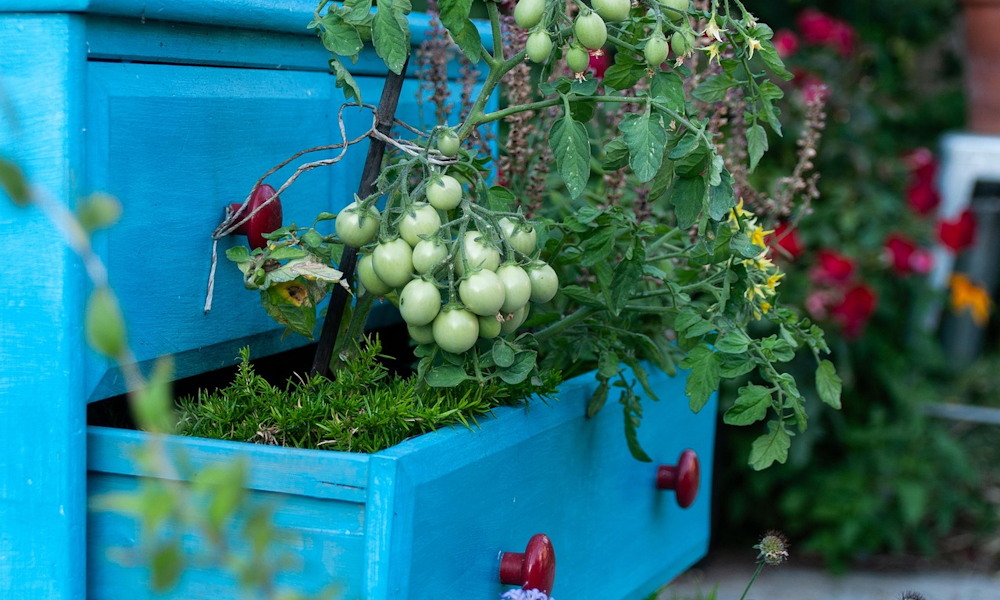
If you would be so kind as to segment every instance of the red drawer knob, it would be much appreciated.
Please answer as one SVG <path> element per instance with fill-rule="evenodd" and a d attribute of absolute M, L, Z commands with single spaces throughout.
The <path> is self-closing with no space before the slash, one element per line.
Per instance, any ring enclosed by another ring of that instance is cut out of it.
<path fill-rule="evenodd" d="M 256 213 L 249 220 L 234 231 L 235 234 L 246 235 L 251 249 L 263 248 L 268 242 L 262 236 L 280 228 L 282 224 L 282 210 L 279 197 L 273 200 Z M 241 212 L 241 203 L 232 203 L 230 207 L 234 215 L 232 222 L 239 222 L 275 195 L 275 189 L 267 184 L 262 184 L 253 191 L 250 201 Z"/>
<path fill-rule="evenodd" d="M 676 465 L 660 465 L 657 470 L 656 485 L 658 489 L 667 490 L 675 490 L 677 503 L 682 508 L 687 508 L 694 502 L 699 488 L 700 480 L 700 467 L 698 458 L 695 452 L 689 448 L 682 452 Z"/>
<path fill-rule="evenodd" d="M 504 552 L 501 557 L 500 570 L 500 580 L 503 584 L 520 586 L 524 589 L 536 589 L 546 594 L 550 593 L 554 583 L 556 562 L 552 541 L 544 534 L 535 534 L 529 541 L 524 553 Z"/>

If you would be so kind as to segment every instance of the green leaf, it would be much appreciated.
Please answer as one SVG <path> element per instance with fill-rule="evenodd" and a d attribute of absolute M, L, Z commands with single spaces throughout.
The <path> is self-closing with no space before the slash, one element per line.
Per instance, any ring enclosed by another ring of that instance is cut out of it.
<path fill-rule="evenodd" d="M 633 393 L 631 384 L 623 390 L 619 400 L 623 407 L 624 425 L 625 435 L 628 448 L 632 456 L 637 460 L 644 462 L 652 462 L 652 460 L 642 448 L 638 438 L 638 428 L 641 422 L 642 414 L 641 399 Z"/>
<path fill-rule="evenodd" d="M 586 411 L 586 416 L 590 418 L 594 417 L 601 409 L 605 404 L 609 394 L 609 389 L 608 380 L 601 378 L 599 378 L 600 383 L 589 399 Z"/>
<path fill-rule="evenodd" d="M 649 185 L 650 189 L 650 200 L 655 204 L 666 192 L 674 182 L 674 162 L 665 159 Z"/>
<path fill-rule="evenodd" d="M 439 4 L 440 10 L 439 14 L 442 24 L 449 32 L 453 40 L 462 52 L 472 63 L 476 63 L 480 60 L 482 43 L 478 30 L 469 18 L 472 0 L 446 0 Z"/>
<path fill-rule="evenodd" d="M 116 359 L 122 356 L 127 347 L 127 337 L 125 324 L 117 298 L 110 288 L 102 287 L 94 290 L 88 299 L 85 316 L 85 330 L 87 341 L 93 349 L 110 358 Z"/>
<path fill-rule="evenodd" d="M 439 365 L 430 369 L 426 375 L 425 380 L 428 385 L 432 387 L 443 388 L 456 386 L 469 378 L 464 369 L 458 366 L 452 365 Z"/>
<path fill-rule="evenodd" d="M 816 386 L 819 397 L 826 404 L 838 410 L 841 409 L 842 380 L 836 372 L 834 365 L 828 360 L 822 360 L 819 365 L 816 371 Z"/>
<path fill-rule="evenodd" d="M 615 138 L 603 147 L 605 153 L 602 165 L 605 170 L 610 171 L 618 170 L 629 164 L 629 151 L 628 146 L 624 140 L 620 138 Z"/>
<path fill-rule="evenodd" d="M 383 0 L 378 3 L 372 27 L 373 42 L 377 55 L 382 58 L 386 65 L 393 73 L 400 74 L 410 52 L 410 37 L 407 20 L 405 14 L 400 8 L 398 0 Z"/>
<path fill-rule="evenodd" d="M 250 261 L 250 252 L 248 248 L 244 246 L 234 246 L 226 251 L 225 256 L 231 261 L 239 263 Z"/>
<path fill-rule="evenodd" d="M 644 66 L 636 60 L 626 56 L 626 53 L 618 53 L 616 56 L 616 63 L 608 68 L 605 72 L 603 80 L 604 85 L 617 90 L 622 90 L 634 87 L 646 74 L 646 70 Z"/>
<path fill-rule="evenodd" d="M 287 246 L 283 246 L 276 248 L 268 254 L 268 258 L 279 261 L 282 260 L 298 259 L 303 258 L 309 255 L 308 252 L 298 248 Z"/>
<path fill-rule="evenodd" d="M 677 74 L 671 71 L 660 71 L 653 76 L 650 88 L 650 94 L 657 101 L 661 103 L 667 108 L 681 114 L 684 110 L 686 101 L 682 80 Z"/>
<path fill-rule="evenodd" d="M 729 89 L 737 85 L 737 81 L 732 76 L 727 73 L 722 73 L 708 78 L 696 87 L 692 94 L 697 99 L 709 103 L 715 103 L 723 101 Z"/>
<path fill-rule="evenodd" d="M 720 177 L 720 184 L 709 187 L 708 198 L 708 213 L 710 218 L 716 221 L 721 221 L 727 218 L 731 210 L 736 204 L 732 183 L 732 177 L 728 170 L 722 170 Z"/>
<path fill-rule="evenodd" d="M 700 146 L 701 140 L 697 134 L 688 131 L 680 140 L 670 153 L 669 158 L 673 160 L 677 160 L 686 157 L 696 150 Z"/>
<path fill-rule="evenodd" d="M 488 197 L 488 203 L 491 210 L 499 212 L 508 212 L 515 204 L 517 200 L 513 192 L 506 188 L 501 186 L 493 186 L 489 188 Z"/>
<path fill-rule="evenodd" d="M 367 23 L 371 17 L 372 0 L 344 0 L 342 15 L 345 21 L 352 24 L 359 25 Z"/>
<path fill-rule="evenodd" d="M 792 79 L 792 74 L 785 68 L 784 64 L 773 45 L 769 40 L 761 42 L 761 47 L 758 51 L 759 55 L 768 67 L 779 77 L 787 81 Z"/>
<path fill-rule="evenodd" d="M 644 254 L 640 257 L 638 249 L 634 249 L 633 256 L 629 259 L 621 261 L 615 269 L 610 290 L 610 296 L 611 302 L 609 307 L 615 316 L 619 315 L 631 298 L 643 276 Z"/>
<path fill-rule="evenodd" d="M 558 171 L 564 180 L 572 198 L 576 198 L 580 196 L 586 187 L 590 174 L 590 141 L 585 125 L 568 116 L 564 116 L 555 122 L 549 133 L 549 143 L 555 157 Z"/>
<path fill-rule="evenodd" d="M 740 389 L 735 404 L 725 412 L 723 420 L 726 424 L 738 426 L 750 425 L 764 418 L 772 402 L 772 392 L 770 388 L 757 385 L 746 385 Z"/>
<path fill-rule="evenodd" d="M 604 350 L 599 354 L 598 361 L 598 377 L 602 379 L 609 379 L 617 375 L 620 371 L 620 360 L 618 354 L 610 350 Z"/>
<path fill-rule="evenodd" d="M 666 133 L 662 125 L 659 113 L 652 116 L 649 112 L 641 114 L 629 114 L 621 122 L 619 126 L 629 150 L 629 163 L 639 182 L 644 183 L 653 179 L 661 165 L 663 158 L 663 151 L 666 144 Z"/>
<path fill-rule="evenodd" d="M 759 471 L 767 468 L 775 462 L 782 464 L 786 462 L 791 441 L 788 433 L 779 422 L 772 421 L 768 423 L 769 433 L 758 437 L 752 444 L 749 460 L 749 465 L 755 470 Z"/>
<path fill-rule="evenodd" d="M 674 204 L 679 229 L 688 229 L 696 223 L 704 204 L 706 189 L 704 179 L 699 177 L 680 177 L 674 183 L 670 201 Z"/>
<path fill-rule="evenodd" d="M 750 339 L 745 332 L 740 329 L 732 329 L 727 332 L 717 340 L 714 346 L 716 350 L 728 354 L 742 354 L 746 352 L 749 346 Z"/>
<path fill-rule="evenodd" d="M 325 48 L 335 54 L 342 56 L 354 56 L 360 52 L 363 47 L 362 39 L 355 25 L 346 22 L 338 12 L 330 11 L 319 20 L 321 26 L 320 37 Z"/>
<path fill-rule="evenodd" d="M 747 148 L 749 156 L 749 168 L 752 173 L 768 148 L 768 141 L 766 131 L 760 124 L 755 124 L 746 131 Z"/>
<path fill-rule="evenodd" d="M 166 592 L 175 586 L 184 570 L 184 562 L 179 540 L 173 539 L 159 542 L 149 557 L 151 573 L 150 586 L 154 592 Z"/>
<path fill-rule="evenodd" d="M 514 362 L 509 368 L 498 371 L 499 378 L 506 383 L 512 385 L 518 384 L 526 380 L 529 375 L 536 369 L 537 352 L 533 351 L 521 351 L 516 353 Z"/>
<path fill-rule="evenodd" d="M 80 224 L 86 231 L 90 232 L 109 227 L 118 221 L 122 213 L 121 204 L 115 197 L 101 193 L 95 193 L 86 198 L 79 203 L 76 209 L 77 218 Z"/>
<path fill-rule="evenodd" d="M 686 385 L 686 392 L 689 398 L 691 411 L 699 412 L 707 403 L 711 396 L 718 388 L 721 376 L 720 371 L 721 359 L 715 352 L 706 345 L 702 344 L 692 349 L 688 356 L 681 363 L 681 367 L 691 370 Z"/>
<path fill-rule="evenodd" d="M 172 358 L 168 355 L 157 359 L 145 386 L 136 392 L 133 415 L 141 429 L 155 433 L 173 433 L 177 420 L 174 410 L 172 387 L 174 370 Z"/>
<path fill-rule="evenodd" d="M 0 157 L 0 187 L 15 204 L 21 206 L 25 206 L 31 202 L 31 192 L 23 173 L 17 164 L 4 158 Z"/>
<path fill-rule="evenodd" d="M 360 103 L 363 102 L 360 88 L 350 72 L 343 65 L 338 58 L 334 57 L 329 60 L 330 68 L 335 78 L 336 86 L 343 90 L 346 101 L 355 100 Z"/>
<path fill-rule="evenodd" d="M 492 351 L 493 360 L 498 367 L 505 368 L 511 367 L 514 363 L 515 359 L 515 355 L 514 351 L 508 343 L 502 340 L 498 340 L 493 344 Z"/>

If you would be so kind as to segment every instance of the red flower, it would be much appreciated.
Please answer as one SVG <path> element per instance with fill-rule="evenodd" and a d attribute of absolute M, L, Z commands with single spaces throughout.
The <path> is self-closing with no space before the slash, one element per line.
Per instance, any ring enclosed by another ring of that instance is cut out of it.
<path fill-rule="evenodd" d="M 860 283 L 849 289 L 844 295 L 840 303 L 832 308 L 831 313 L 833 320 L 841 326 L 845 337 L 850 338 L 856 338 L 861 334 L 869 319 L 874 312 L 877 302 L 876 293 L 866 284 Z"/>
<path fill-rule="evenodd" d="M 913 182 L 907 189 L 907 204 L 916 214 L 924 216 L 930 214 L 937 208 L 940 203 L 940 196 L 935 186 L 931 183 Z"/>
<path fill-rule="evenodd" d="M 831 47 L 844 57 L 854 53 L 857 35 L 853 28 L 846 22 L 814 9 L 806 9 L 796 18 L 796 24 L 806 44 Z"/>
<path fill-rule="evenodd" d="M 958 252 L 972 245 L 975 239 L 977 225 L 975 216 L 969 208 L 951 220 L 938 222 L 937 235 L 940 242 L 954 252 Z"/>
<path fill-rule="evenodd" d="M 779 56 L 784 59 L 794 55 L 798 50 L 800 42 L 798 36 L 790 30 L 786 29 L 781 29 L 773 34 L 772 42 Z"/>
<path fill-rule="evenodd" d="M 595 53 L 590 53 L 589 67 L 594 71 L 596 77 L 602 80 L 607 69 L 611 64 L 610 58 L 606 52 L 599 52 Z"/>
<path fill-rule="evenodd" d="M 845 284 L 855 273 L 855 262 L 850 258 L 829 249 L 823 249 L 817 255 L 817 263 L 810 272 L 811 278 L 816 282 L 828 285 Z"/>
<path fill-rule="evenodd" d="M 925 147 L 919 147 L 904 156 L 904 162 L 911 172 L 914 183 L 932 184 L 936 176 L 938 165 L 936 158 L 931 150 Z"/>
<path fill-rule="evenodd" d="M 922 274 L 929 272 L 933 264 L 933 257 L 929 251 L 920 247 L 908 237 L 898 233 L 890 235 L 885 241 L 885 249 L 887 258 L 896 274 L 900 276 L 908 275 L 913 273 Z"/>
<path fill-rule="evenodd" d="M 776 255 L 794 260 L 804 252 L 804 246 L 799 238 L 797 230 L 791 227 L 785 222 L 777 224 L 769 240 L 769 245 L 772 250 L 772 256 Z"/>

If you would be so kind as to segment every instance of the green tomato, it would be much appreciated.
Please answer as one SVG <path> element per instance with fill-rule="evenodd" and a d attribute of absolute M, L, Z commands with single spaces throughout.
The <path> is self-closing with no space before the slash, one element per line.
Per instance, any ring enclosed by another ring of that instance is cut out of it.
<path fill-rule="evenodd" d="M 545 9 L 545 0 L 519 0 L 515 6 L 513 13 L 515 22 L 522 28 L 529 29 L 537 25 L 541 22 Z"/>
<path fill-rule="evenodd" d="M 518 223 L 505 217 L 500 219 L 500 223 L 501 229 L 511 246 L 517 251 L 529 256 L 535 251 L 537 242 L 537 234 L 535 229 L 529 225 Z"/>
<path fill-rule="evenodd" d="M 500 312 L 506 315 L 514 312 L 526 305 L 530 299 L 532 288 L 531 281 L 526 271 L 515 264 L 509 263 L 502 266 L 497 270 L 496 275 L 504 287 L 504 301 L 500 308 Z"/>
<path fill-rule="evenodd" d="M 487 244 L 485 236 L 477 231 L 467 231 L 463 239 L 462 251 L 471 270 L 481 269 L 495 271 L 500 263 L 500 256 L 497 249 Z M 460 257 L 456 265 L 456 270 L 460 276 L 465 274 L 465 266 Z"/>
<path fill-rule="evenodd" d="M 585 47 L 592 50 L 597 50 L 603 47 L 607 39 L 607 28 L 605 23 L 601 16 L 595 12 L 589 12 L 589 13 L 579 16 L 574 23 L 574 32 L 577 41 Z"/>
<path fill-rule="evenodd" d="M 335 231 L 339 239 L 346 245 L 358 248 L 374 240 L 379 228 L 379 213 L 374 207 L 370 207 L 366 212 L 359 210 L 358 202 L 352 202 L 342 209 L 335 219 Z"/>
<path fill-rule="evenodd" d="M 372 265 L 372 255 L 364 255 L 358 259 L 356 270 L 358 280 L 367 292 L 379 296 L 383 296 L 392 291 L 392 288 L 379 278 Z"/>
<path fill-rule="evenodd" d="M 450 210 L 455 208 L 460 204 L 462 197 L 462 188 L 460 183 L 454 177 L 447 175 L 441 175 L 433 178 L 428 184 L 426 190 L 426 196 L 429 203 L 435 208 L 439 210 Z"/>
<path fill-rule="evenodd" d="M 531 33 L 528 37 L 526 44 L 526 48 L 528 59 L 535 63 L 544 63 L 549 57 L 552 50 L 552 42 L 548 33 L 542 29 Z"/>
<path fill-rule="evenodd" d="M 657 0 L 660 5 L 668 9 L 664 14 L 670 19 L 675 22 L 682 20 L 686 16 L 689 9 L 690 1 L 688 0 Z"/>
<path fill-rule="evenodd" d="M 505 335 L 512 333 L 523 324 L 527 317 L 529 312 L 529 305 L 525 305 L 520 309 L 512 314 L 510 318 L 504 321 L 501 325 L 501 332 Z"/>
<path fill-rule="evenodd" d="M 678 56 L 685 56 L 692 52 L 694 47 L 695 41 L 693 34 L 688 31 L 678 31 L 673 33 L 670 40 L 670 45 L 673 52 Z"/>
<path fill-rule="evenodd" d="M 531 301 L 538 303 L 545 303 L 552 299 L 555 295 L 558 289 L 558 277 L 552 267 L 542 261 L 538 261 L 530 266 L 527 272 L 531 282 Z"/>
<path fill-rule="evenodd" d="M 574 73 L 585 73 L 589 68 L 590 60 L 590 56 L 588 51 L 582 47 L 574 45 L 567 50 L 564 58 L 569 69 Z"/>
<path fill-rule="evenodd" d="M 450 158 L 457 156 L 460 146 L 460 140 L 457 134 L 452 129 L 446 129 L 439 133 L 436 139 L 437 149 L 443 155 Z"/>
<path fill-rule="evenodd" d="M 399 309 L 401 317 L 408 325 L 419 326 L 430 324 L 441 310 L 441 295 L 435 283 L 422 279 L 414 279 L 405 285 L 399 294 Z"/>
<path fill-rule="evenodd" d="M 435 343 L 445 351 L 457 354 L 465 352 L 474 346 L 479 335 L 479 322 L 476 315 L 458 306 L 452 305 L 444 308 L 433 321 L 432 330 Z"/>
<path fill-rule="evenodd" d="M 420 326 L 415 326 L 407 324 L 407 330 L 412 340 L 419 344 L 429 344 L 434 342 L 433 331 L 432 326 L 428 325 Z"/>
<path fill-rule="evenodd" d="M 421 235 L 432 236 L 437 233 L 441 225 L 441 220 L 435 208 L 427 203 L 420 202 L 413 205 L 400 221 L 398 227 L 400 236 L 412 247 L 421 241 Z"/>
<path fill-rule="evenodd" d="M 447 258 L 448 254 L 447 246 L 438 238 L 431 238 L 433 239 L 422 240 L 413 247 L 412 258 L 412 262 L 415 272 L 422 275 L 430 273 L 437 265 Z"/>
<path fill-rule="evenodd" d="M 631 0 L 593 0 L 592 5 L 595 11 L 601 16 L 604 21 L 621 21 L 627 18 L 631 9 Z"/>
<path fill-rule="evenodd" d="M 372 263 L 375 274 L 386 284 L 393 288 L 399 288 L 409 282 L 413 276 L 412 255 L 412 250 L 409 244 L 401 238 L 397 238 L 390 241 L 381 243 L 376 246 L 372 254 Z"/>
<path fill-rule="evenodd" d="M 651 67 L 657 67 L 665 61 L 669 53 L 669 45 L 663 35 L 658 32 L 647 41 L 643 50 L 647 64 Z"/>
<path fill-rule="evenodd" d="M 492 339 L 497 337 L 501 332 L 502 323 L 495 314 L 490 316 L 478 316 L 479 328 L 479 337 L 485 339 Z"/>
<path fill-rule="evenodd" d="M 463 280 L 459 286 L 459 297 L 466 308 L 474 314 L 484 316 L 495 315 L 500 311 L 505 299 L 505 288 L 497 273 L 489 270 L 477 270 Z"/>

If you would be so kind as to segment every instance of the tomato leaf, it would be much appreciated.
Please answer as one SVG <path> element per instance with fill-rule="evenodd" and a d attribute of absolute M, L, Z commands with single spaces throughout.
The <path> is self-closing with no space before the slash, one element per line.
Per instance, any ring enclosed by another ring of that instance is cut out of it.
<path fill-rule="evenodd" d="M 399 2 L 399 0 L 381 0 L 378 4 L 373 23 L 372 33 L 375 50 L 377 54 L 391 71 L 400 75 L 410 51 L 410 36 L 406 12 L 408 8 L 408 2 Z"/>
<path fill-rule="evenodd" d="M 517 384 L 522 382 L 535 370 L 537 354 L 535 351 L 525 351 L 516 352 L 514 363 L 508 368 L 498 371 L 498 375 L 505 383 L 512 384 Z"/>
<path fill-rule="evenodd" d="M 342 56 L 353 56 L 359 53 L 364 46 L 360 35 L 354 24 L 348 23 L 338 11 L 330 11 L 318 20 L 319 34 L 324 47 L 332 53 Z"/>
<path fill-rule="evenodd" d="M 816 371 L 816 388 L 821 401 L 835 409 L 841 409 L 842 380 L 836 372 L 834 365 L 828 360 L 822 360 Z"/>
<path fill-rule="evenodd" d="M 695 88 L 692 94 L 695 98 L 704 102 L 711 103 L 721 102 L 725 97 L 729 89 L 737 85 L 737 81 L 727 73 L 722 73 L 708 78 Z"/>
<path fill-rule="evenodd" d="M 707 345 L 701 344 L 690 351 L 688 355 L 681 363 L 681 367 L 691 370 L 687 382 L 685 391 L 689 397 L 690 407 L 693 412 L 699 412 L 707 403 L 711 396 L 718 388 L 721 376 L 720 372 L 721 358 Z"/>
<path fill-rule="evenodd" d="M 751 339 L 741 329 L 732 329 L 720 337 L 714 345 L 715 349 L 726 354 L 741 354 L 747 351 Z"/>
<path fill-rule="evenodd" d="M 623 390 L 619 400 L 623 407 L 624 425 L 625 435 L 628 448 L 633 457 L 637 460 L 644 462 L 650 462 L 653 460 L 644 452 L 638 439 L 638 428 L 641 422 L 642 414 L 641 400 L 635 395 L 631 385 L 629 385 Z"/>
<path fill-rule="evenodd" d="M 656 73 L 653 77 L 650 87 L 651 96 L 665 107 L 676 112 L 683 112 L 686 103 L 686 99 L 682 81 L 676 73 L 672 72 L 661 71 Z"/>
<path fill-rule="evenodd" d="M 558 171 L 564 180 L 572 198 L 578 198 L 586 187 L 590 174 L 590 143 L 588 134 L 584 124 L 574 120 L 569 116 L 564 116 L 555 122 L 549 133 L 549 143 L 555 157 Z"/>
<path fill-rule="evenodd" d="M 649 181 L 655 176 L 663 160 L 663 150 L 666 143 L 666 133 L 662 125 L 660 115 L 647 112 L 643 114 L 629 114 L 621 122 L 619 126 L 629 150 L 629 164 L 638 179 L 642 183 Z"/>
<path fill-rule="evenodd" d="M 586 415 L 589 419 L 597 414 L 605 404 L 609 394 L 609 386 L 607 380 L 599 378 L 600 383 L 591 396 L 586 409 Z"/>
<path fill-rule="evenodd" d="M 704 179 L 700 177 L 680 177 L 674 183 L 671 200 L 674 205 L 679 228 L 688 229 L 696 222 L 703 207 L 706 190 Z"/>
<path fill-rule="evenodd" d="M 515 353 L 508 343 L 502 340 L 498 340 L 493 344 L 492 351 L 493 360 L 498 367 L 505 368 L 511 367 L 514 363 L 515 359 Z"/>
<path fill-rule="evenodd" d="M 723 420 L 725 424 L 740 426 L 750 425 L 764 418 L 772 402 L 772 392 L 770 388 L 757 385 L 747 385 L 739 389 L 738 396 L 733 406 L 728 409 L 724 414 Z"/>
<path fill-rule="evenodd" d="M 730 211 L 736 204 L 732 183 L 733 183 L 732 177 L 728 170 L 723 170 L 720 176 L 720 183 L 709 188 L 708 197 L 708 212 L 710 217 L 716 221 L 722 221 L 727 217 Z"/>
<path fill-rule="evenodd" d="M 472 63 L 476 63 L 480 60 L 482 43 L 478 30 L 469 17 L 472 4 L 472 0 L 442 0 L 439 4 L 440 10 L 439 14 L 442 24 L 449 32 L 452 38 L 461 51 Z"/>
<path fill-rule="evenodd" d="M 619 315 L 631 297 L 643 275 L 644 255 L 641 250 L 634 248 L 633 257 L 620 262 L 614 272 L 611 288 L 611 310 L 614 315 Z"/>
<path fill-rule="evenodd" d="M 768 141 L 765 129 L 758 123 L 749 128 L 746 132 L 747 148 L 749 156 L 749 170 L 753 172 L 763 155 L 768 149 Z"/>
<path fill-rule="evenodd" d="M 628 146 L 624 140 L 620 138 L 615 138 L 605 145 L 604 150 L 605 154 L 602 165 L 605 170 L 610 171 L 617 170 L 626 166 L 629 162 L 629 151 Z"/>
<path fill-rule="evenodd" d="M 784 464 L 787 459 L 791 441 L 789 434 L 779 422 L 772 421 L 768 422 L 769 433 L 757 438 L 752 445 L 748 464 L 755 470 L 762 470 L 770 466 L 775 462 Z"/>
<path fill-rule="evenodd" d="M 439 365 L 430 369 L 425 376 L 425 380 L 428 385 L 432 387 L 452 387 L 456 386 L 469 378 L 464 369 L 455 365 Z"/>
<path fill-rule="evenodd" d="M 345 68 L 338 58 L 334 57 L 329 60 L 330 68 L 335 78 L 336 86 L 343 90 L 346 101 L 356 100 L 358 103 L 363 102 L 360 88 L 350 72 Z"/>

